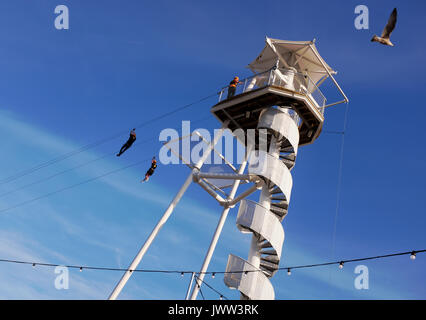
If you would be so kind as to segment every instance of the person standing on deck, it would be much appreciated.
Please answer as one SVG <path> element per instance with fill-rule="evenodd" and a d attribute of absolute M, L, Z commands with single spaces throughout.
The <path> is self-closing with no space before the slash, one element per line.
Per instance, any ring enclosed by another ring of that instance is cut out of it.
<path fill-rule="evenodd" d="M 227 100 L 235 95 L 237 85 L 240 83 L 239 79 L 240 78 L 236 76 L 230 83 L 228 87 L 228 91 Z"/>

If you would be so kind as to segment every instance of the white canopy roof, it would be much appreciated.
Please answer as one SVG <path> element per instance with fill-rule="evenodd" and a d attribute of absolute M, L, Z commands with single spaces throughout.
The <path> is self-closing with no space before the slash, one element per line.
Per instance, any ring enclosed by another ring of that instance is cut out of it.
<path fill-rule="evenodd" d="M 275 66 L 279 59 L 279 68 L 287 68 L 292 67 L 301 73 L 306 72 L 312 80 L 312 81 L 316 83 L 324 76 L 328 76 L 328 74 L 337 74 L 322 58 L 317 51 L 314 41 L 291 41 L 274 39 L 266 37 L 266 44 L 264 48 L 257 58 L 247 66 L 255 73 L 265 72 Z"/>

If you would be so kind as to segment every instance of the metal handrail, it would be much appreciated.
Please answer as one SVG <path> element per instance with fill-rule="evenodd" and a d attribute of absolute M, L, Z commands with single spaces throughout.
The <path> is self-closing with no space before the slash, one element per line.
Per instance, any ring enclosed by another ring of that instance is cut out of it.
<path fill-rule="evenodd" d="M 245 78 L 242 80 L 238 82 L 241 83 L 244 81 L 243 89 L 243 93 L 246 92 L 247 85 L 247 81 L 254 78 L 271 72 L 274 68 L 273 68 L 266 71 L 259 73 L 253 75 Z M 221 89 L 219 92 L 219 102 L 222 101 L 222 97 L 224 92 L 229 88 L 229 85 L 226 86 L 221 88 Z"/>
<path fill-rule="evenodd" d="M 286 83 L 279 75 L 276 71 L 286 71 L 291 69 L 285 68 L 278 68 L 274 67 L 266 71 L 247 77 L 240 81 L 236 88 L 234 96 L 236 96 L 253 90 L 263 88 L 272 85 L 285 88 L 303 94 L 312 99 L 317 105 L 317 107 L 322 114 L 324 113 L 324 108 L 327 100 L 325 96 L 309 75 L 298 72 L 294 72 L 293 83 Z M 229 88 L 229 85 L 222 88 L 219 92 L 219 102 L 223 101 L 229 98 L 229 92 L 227 97 L 223 96 Z M 300 80 L 300 76 L 307 80 L 307 84 Z M 295 83 L 298 87 L 297 90 L 294 86 Z M 308 90 L 311 86 L 314 90 Z M 291 89 L 287 88 L 289 85 Z"/>

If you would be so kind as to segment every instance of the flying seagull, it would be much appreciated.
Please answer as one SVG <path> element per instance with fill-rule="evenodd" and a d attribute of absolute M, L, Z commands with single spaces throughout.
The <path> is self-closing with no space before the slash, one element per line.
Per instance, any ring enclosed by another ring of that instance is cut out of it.
<path fill-rule="evenodd" d="M 390 46 L 394 46 L 394 44 L 389 39 L 391 34 L 395 27 L 397 19 L 397 10 L 398 9 L 394 8 L 384 29 L 381 35 L 381 37 L 376 36 L 375 34 L 371 40 L 373 42 L 378 42 L 382 44 Z"/>

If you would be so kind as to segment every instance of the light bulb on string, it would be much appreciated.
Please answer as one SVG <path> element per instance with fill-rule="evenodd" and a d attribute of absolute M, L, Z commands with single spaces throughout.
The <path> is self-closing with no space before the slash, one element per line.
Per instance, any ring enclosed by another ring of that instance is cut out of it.
<path fill-rule="evenodd" d="M 215 276 L 215 273 L 212 273 L 212 277 L 214 280 Z"/>
<path fill-rule="evenodd" d="M 412 251 L 410 257 L 411 260 L 415 260 L 416 258 L 416 252 L 414 251 Z"/>
<path fill-rule="evenodd" d="M 290 268 L 288 268 L 287 273 L 290 277 L 291 274 L 291 272 Z"/>
<path fill-rule="evenodd" d="M 343 260 L 341 263 L 340 261 L 339 268 L 339 269 L 343 269 L 344 264 Z"/>

